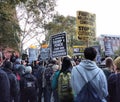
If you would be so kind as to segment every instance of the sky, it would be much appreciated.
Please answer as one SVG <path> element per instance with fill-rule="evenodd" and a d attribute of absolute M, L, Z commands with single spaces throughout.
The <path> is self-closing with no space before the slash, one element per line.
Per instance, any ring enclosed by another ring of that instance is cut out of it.
<path fill-rule="evenodd" d="M 96 14 L 96 36 L 100 36 L 102 34 L 119 35 L 120 35 L 120 4 L 119 6 L 120 1 L 118 0 L 57 0 L 57 5 L 55 9 L 57 11 L 62 15 L 67 16 L 72 16 L 76 17 L 76 11 L 84 11 Z"/>

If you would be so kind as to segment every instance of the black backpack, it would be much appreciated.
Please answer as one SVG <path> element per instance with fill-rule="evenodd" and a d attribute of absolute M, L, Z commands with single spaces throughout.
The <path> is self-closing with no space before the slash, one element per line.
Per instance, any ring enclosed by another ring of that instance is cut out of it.
<path fill-rule="evenodd" d="M 38 83 L 39 87 L 42 87 L 43 81 L 44 81 L 43 78 L 44 73 L 45 69 L 43 66 L 41 66 L 38 71 L 37 76 Z"/>
<path fill-rule="evenodd" d="M 53 72 L 52 65 L 48 65 L 45 70 L 44 76 L 46 81 L 46 85 L 51 86 L 51 78 L 53 74 Z"/>
<path fill-rule="evenodd" d="M 24 77 L 24 89 L 25 89 L 35 88 L 36 84 L 35 86 L 35 81 L 33 80 L 30 79 L 32 78 L 28 78 Z"/>
<path fill-rule="evenodd" d="M 87 82 L 86 81 L 78 69 L 76 68 L 79 73 L 85 81 L 86 83 L 80 91 L 77 96 L 75 100 L 77 101 L 75 102 L 102 102 L 102 101 L 99 96 L 96 90 L 94 85 L 92 84 L 92 80 L 96 77 L 99 72 L 98 70 L 97 74 L 92 78 L 93 79 Z"/>

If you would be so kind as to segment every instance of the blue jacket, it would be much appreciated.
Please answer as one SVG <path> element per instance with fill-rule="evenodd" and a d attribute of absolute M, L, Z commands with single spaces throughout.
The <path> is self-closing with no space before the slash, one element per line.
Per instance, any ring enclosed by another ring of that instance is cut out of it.
<path fill-rule="evenodd" d="M 10 85 L 9 80 L 7 75 L 4 71 L 0 69 L 0 102 L 10 102 Z"/>
<path fill-rule="evenodd" d="M 106 99 L 105 99 L 108 95 L 107 82 L 106 78 L 102 70 L 99 68 L 98 67 L 94 61 L 86 60 L 84 60 L 80 62 L 80 64 L 74 67 L 73 68 L 71 74 L 71 85 L 74 93 L 76 96 L 85 84 L 86 82 L 84 81 L 86 80 L 86 81 L 90 81 L 92 79 L 93 84 L 96 86 L 96 89 L 98 93 L 99 94 L 101 99 L 102 99 L 102 102 L 106 102 Z M 83 76 L 85 79 L 85 80 L 84 80 L 80 74 L 80 73 L 83 75 Z M 98 75 L 93 79 L 93 78 L 98 72 Z M 78 70 L 77 72 L 77 68 L 80 72 L 79 74 Z"/>

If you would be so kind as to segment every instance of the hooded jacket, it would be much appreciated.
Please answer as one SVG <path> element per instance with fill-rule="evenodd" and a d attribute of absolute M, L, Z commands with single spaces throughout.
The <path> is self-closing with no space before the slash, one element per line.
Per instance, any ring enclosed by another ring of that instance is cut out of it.
<path fill-rule="evenodd" d="M 94 61 L 88 60 L 84 60 L 80 62 L 80 64 L 74 67 L 73 68 L 71 74 L 71 85 L 74 93 L 76 96 L 85 84 L 87 82 L 91 80 L 92 78 L 92 81 L 95 86 L 97 91 L 100 96 L 100 97 L 102 100 L 102 102 L 106 102 L 106 99 L 105 99 L 108 95 L 107 82 L 106 78 L 102 70 L 99 68 L 98 67 Z M 96 76 L 93 80 L 93 78 L 96 74 Z M 82 76 L 80 74 L 81 72 Z M 78 71 L 79 69 L 79 73 Z M 83 78 L 84 76 L 84 80 Z"/>

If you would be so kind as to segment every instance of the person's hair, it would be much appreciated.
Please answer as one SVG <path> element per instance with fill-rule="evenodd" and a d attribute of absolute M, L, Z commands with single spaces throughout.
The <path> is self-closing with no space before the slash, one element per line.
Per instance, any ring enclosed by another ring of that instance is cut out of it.
<path fill-rule="evenodd" d="M 120 56 L 118 57 L 114 60 L 114 64 L 115 64 L 117 68 L 115 69 L 120 70 Z"/>
<path fill-rule="evenodd" d="M 114 67 L 113 60 L 111 57 L 107 57 L 105 60 L 106 67 L 111 68 L 112 67 L 113 68 Z"/>
<path fill-rule="evenodd" d="M 62 67 L 61 72 L 65 72 L 67 70 L 72 67 L 71 59 L 68 57 L 64 57 L 62 61 Z"/>
<path fill-rule="evenodd" d="M 91 47 L 87 47 L 86 49 L 85 47 L 84 54 L 85 59 L 92 60 L 92 61 L 96 58 L 97 52 L 95 48 Z"/>
<path fill-rule="evenodd" d="M 13 63 L 9 61 L 5 61 L 5 63 L 4 68 L 12 70 L 13 66 Z"/>

